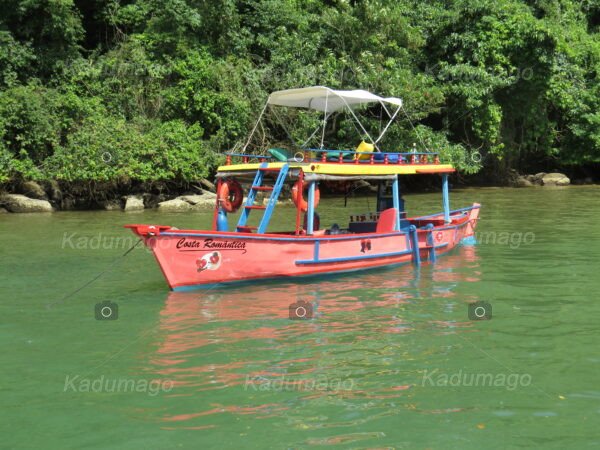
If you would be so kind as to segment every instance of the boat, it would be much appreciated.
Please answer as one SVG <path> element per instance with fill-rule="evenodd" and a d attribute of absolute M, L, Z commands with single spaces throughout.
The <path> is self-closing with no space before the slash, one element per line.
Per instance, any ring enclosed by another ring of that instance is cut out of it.
<path fill-rule="evenodd" d="M 178 291 L 224 286 L 234 283 L 333 275 L 412 263 L 417 266 L 427 262 L 435 263 L 438 258 L 466 240 L 473 240 L 480 208 L 478 203 L 451 211 L 449 196 L 449 177 L 456 169 L 450 164 L 441 163 L 438 153 L 428 151 L 386 152 L 379 148 L 382 138 L 402 108 L 402 100 L 394 97 L 384 98 L 363 90 L 341 91 L 322 86 L 276 91 L 270 95 L 242 151 L 226 153 L 224 164 L 217 169 L 216 180 L 217 193 L 211 230 L 179 229 L 172 226 L 152 224 L 131 224 L 125 226 L 139 236 L 154 255 L 171 290 Z M 264 154 L 249 153 L 247 148 L 267 107 L 282 107 L 315 110 L 323 114 L 323 121 L 304 145 L 288 149 L 270 149 Z M 376 210 L 349 216 L 347 225 L 321 224 L 317 210 L 320 197 L 319 184 L 351 183 L 366 181 L 377 186 Z M 401 191 L 401 179 L 413 175 L 440 176 L 443 210 L 424 216 L 407 217 Z M 324 145 L 325 128 L 331 115 L 343 109 L 349 112 L 362 130 L 363 139 L 354 150 L 327 149 Z M 286 184 L 290 185 L 295 208 L 288 208 L 295 216 L 295 230 L 272 231 L 272 216 Z M 379 104 L 389 119 L 379 136 L 371 137 L 357 116 L 358 109 Z M 320 143 L 312 148 L 309 143 L 321 130 Z M 238 210 L 237 224 L 230 226 L 229 221 Z"/>

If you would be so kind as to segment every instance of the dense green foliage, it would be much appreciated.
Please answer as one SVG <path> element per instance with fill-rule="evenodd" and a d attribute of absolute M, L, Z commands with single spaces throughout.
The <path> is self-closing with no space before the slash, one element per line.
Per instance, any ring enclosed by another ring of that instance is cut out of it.
<path fill-rule="evenodd" d="M 73 181 L 114 180 L 124 177 L 137 180 L 191 180 L 208 175 L 221 158 L 218 154 L 243 142 L 271 90 L 322 84 L 336 88 L 360 88 L 405 99 L 406 112 L 381 145 L 388 151 L 401 151 L 416 146 L 439 151 L 466 172 L 479 171 L 481 163 L 470 155 L 477 150 L 493 170 L 512 168 L 527 170 L 552 165 L 600 163 L 600 1 L 594 0 L 241 0 L 0 0 L 0 180 L 50 178 Z M 289 138 L 302 142 L 318 123 L 319 117 L 309 113 L 292 113 L 284 117 L 268 115 L 266 128 L 260 128 L 250 148 L 263 148 Z M 339 145 L 354 147 L 360 139 L 350 122 L 336 116 L 327 130 L 327 140 Z M 366 110 L 368 130 L 374 132 L 380 128 L 382 111 L 377 107 Z"/>

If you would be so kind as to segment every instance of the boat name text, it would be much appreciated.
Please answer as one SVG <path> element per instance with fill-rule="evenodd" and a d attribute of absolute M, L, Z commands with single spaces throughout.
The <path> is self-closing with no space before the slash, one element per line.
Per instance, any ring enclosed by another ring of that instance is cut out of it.
<path fill-rule="evenodd" d="M 230 241 L 216 241 L 212 238 L 208 238 L 203 240 L 181 238 L 176 245 L 176 249 L 193 250 L 211 249 L 228 250 L 239 250 L 246 254 L 246 242 L 236 240 Z"/>

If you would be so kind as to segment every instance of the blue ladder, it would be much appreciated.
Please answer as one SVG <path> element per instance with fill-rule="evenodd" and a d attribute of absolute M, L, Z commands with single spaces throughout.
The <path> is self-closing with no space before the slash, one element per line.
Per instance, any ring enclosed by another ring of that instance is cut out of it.
<path fill-rule="evenodd" d="M 279 196 L 288 173 L 289 165 L 285 164 L 280 168 L 269 168 L 267 162 L 263 162 L 259 167 L 249 192 L 246 203 L 244 206 L 237 225 L 237 232 L 241 231 L 246 232 L 250 231 L 256 227 L 247 226 L 249 215 L 252 210 L 265 210 L 256 231 L 261 234 L 265 233 L 276 205 Z M 258 191 L 270 191 L 271 193 L 266 206 L 256 205 L 254 204 Z M 279 172 L 276 182 L 273 186 L 264 186 L 263 183 L 265 173 L 270 171 L 275 172 Z"/>

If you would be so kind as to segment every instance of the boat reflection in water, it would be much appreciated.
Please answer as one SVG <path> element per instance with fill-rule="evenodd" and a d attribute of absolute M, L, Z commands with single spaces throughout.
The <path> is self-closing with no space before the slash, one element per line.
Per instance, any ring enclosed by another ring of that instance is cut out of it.
<path fill-rule="evenodd" d="M 160 317 L 159 343 L 147 369 L 162 378 L 172 380 L 173 388 L 167 397 L 177 398 L 161 418 L 166 428 L 201 428 L 218 426 L 224 420 L 213 418 L 222 414 L 254 414 L 261 417 L 278 417 L 285 409 L 290 421 L 301 420 L 302 413 L 287 411 L 300 401 L 326 398 L 330 401 L 373 400 L 406 396 L 406 403 L 415 391 L 408 375 L 417 373 L 426 359 L 439 350 L 441 334 L 472 331 L 472 322 L 468 322 L 466 303 L 480 299 L 466 296 L 469 284 L 480 280 L 477 249 L 473 247 L 460 247 L 434 265 L 424 265 L 418 270 L 410 266 L 320 280 L 316 279 L 300 283 L 278 283 L 205 291 L 169 293 Z M 313 318 L 309 320 L 290 320 L 290 305 L 303 301 L 313 306 Z M 381 380 L 370 387 L 370 378 L 375 376 L 389 378 L 389 388 L 381 389 Z M 322 380 L 321 389 L 316 388 L 315 381 Z"/>

